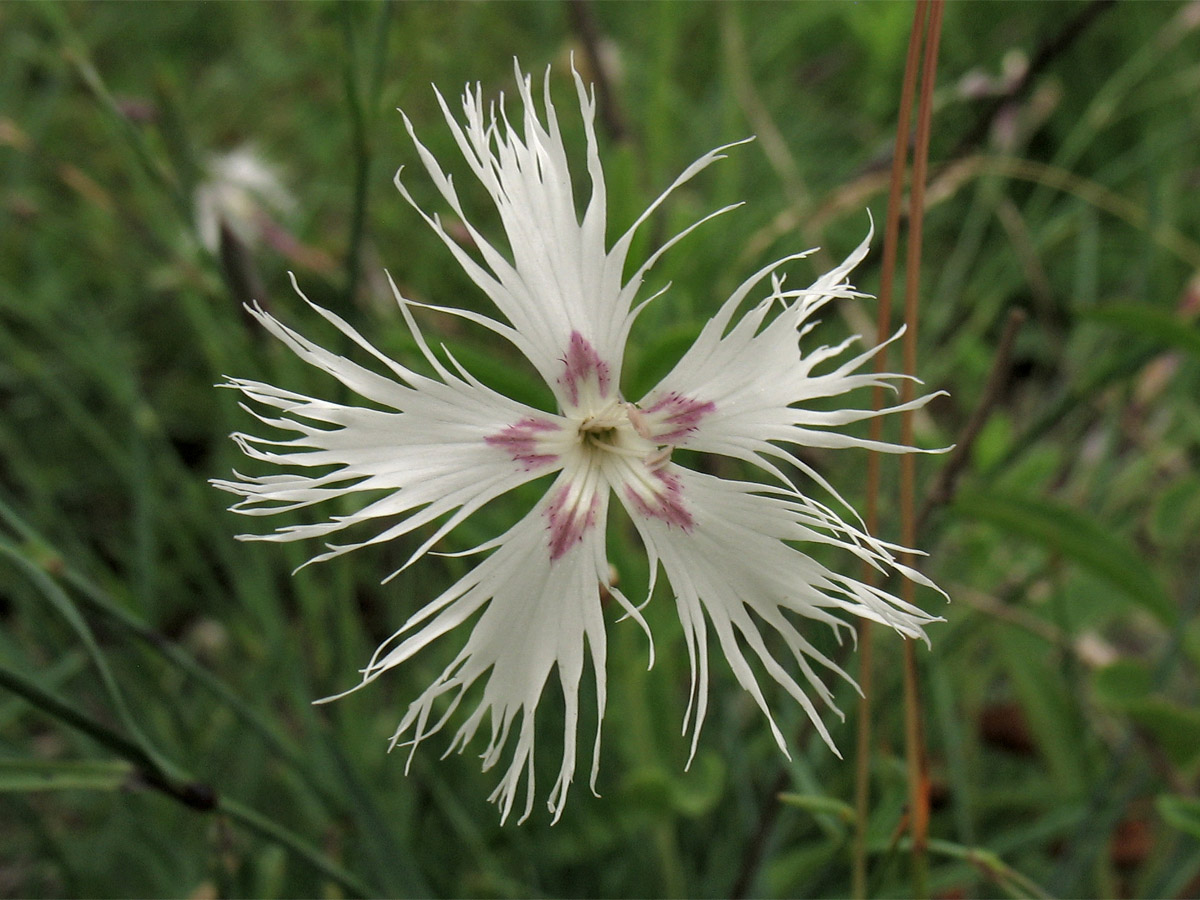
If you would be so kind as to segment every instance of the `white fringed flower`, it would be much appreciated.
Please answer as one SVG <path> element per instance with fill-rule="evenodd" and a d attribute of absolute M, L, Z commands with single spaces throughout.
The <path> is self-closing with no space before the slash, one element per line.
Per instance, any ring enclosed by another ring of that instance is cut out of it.
<path fill-rule="evenodd" d="M 773 271 L 792 256 L 757 272 L 727 300 L 669 375 L 644 397 L 630 403 L 619 391 L 624 344 L 643 303 L 633 305 L 647 269 L 699 221 L 654 253 L 628 280 L 622 277 L 634 232 L 669 194 L 721 156 L 722 147 L 695 161 L 611 248 L 606 248 L 606 195 L 594 128 L 595 98 L 575 75 L 586 138 L 591 197 L 580 220 L 547 78 L 544 122 L 536 111 L 530 79 L 517 71 L 524 116 L 516 124 L 484 103 L 480 87 L 465 89 L 461 124 L 437 96 L 469 168 L 491 194 L 506 232 L 508 256 L 471 226 L 449 177 L 406 122 L 425 170 L 477 246 L 480 261 L 450 237 L 438 218 L 417 210 L 503 317 L 433 306 L 485 326 L 515 346 L 535 366 L 558 400 L 556 411 L 532 408 L 491 390 L 454 362 L 451 371 L 429 350 L 413 319 L 410 302 L 394 288 L 399 309 L 437 377 L 425 377 L 384 356 L 337 315 L 312 307 L 391 372 L 388 378 L 318 346 L 261 310 L 253 312 L 265 327 L 304 360 L 332 375 L 375 407 L 347 406 L 239 378 L 227 382 L 257 404 L 279 411 L 261 421 L 295 435 L 281 441 L 235 433 L 239 447 L 253 459 L 301 471 L 213 482 L 242 498 L 232 509 L 251 516 L 294 510 L 359 491 L 385 492 L 355 513 L 245 538 L 278 542 L 317 537 L 378 520 L 379 533 L 360 543 L 330 545 L 314 562 L 439 523 L 406 563 L 411 565 L 477 509 L 526 482 L 557 472 L 541 501 L 510 530 L 472 551 L 489 553 L 468 575 L 418 611 L 373 656 L 362 672 L 364 685 L 473 619 L 462 650 L 405 713 L 391 742 L 413 748 L 447 725 L 467 690 L 481 680 L 481 697 L 454 734 L 448 751 L 468 746 L 486 721 L 485 771 L 507 756 L 505 772 L 492 796 L 505 820 L 525 779 L 524 820 L 533 806 L 535 713 L 549 678 L 556 673 L 565 699 L 565 751 L 547 805 L 557 820 L 575 772 L 579 688 L 586 661 L 594 672 L 599 720 L 605 709 L 606 630 L 602 592 L 646 629 L 638 608 L 611 583 L 604 538 L 612 495 L 633 521 L 656 574 L 660 566 L 670 581 L 692 664 L 691 698 L 683 722 L 694 754 L 707 707 L 709 634 L 714 634 L 737 679 L 761 707 L 783 752 L 787 749 L 750 662 L 796 698 L 832 749 L 815 701 L 831 706 L 832 696 L 815 669 L 847 675 L 802 634 L 803 619 L 849 630 L 841 614 L 874 620 L 916 639 L 933 617 L 889 593 L 827 568 L 801 548 L 821 543 L 930 587 L 929 580 L 896 560 L 897 547 L 877 540 L 795 487 L 788 474 L 798 470 L 841 502 L 824 479 L 795 454 L 796 447 L 910 449 L 845 435 L 835 428 L 878 415 L 865 409 L 821 410 L 815 402 L 900 378 L 861 371 L 876 349 L 843 359 L 850 342 L 800 352 L 816 312 L 833 299 L 859 296 L 845 279 L 867 251 L 866 240 L 846 261 L 805 290 L 785 290 Z M 676 447 L 733 457 L 765 473 L 769 483 L 727 480 L 684 468 L 671 460 Z M 765 624 L 777 632 L 793 658 L 779 661 L 760 632 Z M 770 291 L 737 318 L 748 296 L 769 277 Z M 591 783 L 594 792 L 601 744 L 598 726 L 592 756 Z M 885 412 L 922 406 L 927 397 Z M 417 207 L 398 175 L 399 192 Z"/>
<path fill-rule="evenodd" d="M 251 146 L 244 146 L 226 153 L 214 155 L 206 161 L 205 170 L 206 178 L 197 186 L 194 196 L 196 228 L 202 242 L 213 254 L 219 251 L 221 228 L 229 228 L 244 244 L 255 246 L 269 223 L 271 213 L 290 213 L 297 203 L 284 186 L 278 171 Z"/>

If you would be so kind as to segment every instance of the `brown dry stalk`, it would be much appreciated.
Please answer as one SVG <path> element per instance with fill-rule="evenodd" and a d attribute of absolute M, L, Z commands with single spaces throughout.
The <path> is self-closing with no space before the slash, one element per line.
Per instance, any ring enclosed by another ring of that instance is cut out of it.
<path fill-rule="evenodd" d="M 904 175 L 907 163 L 909 128 L 916 83 L 920 48 L 929 6 L 927 0 L 918 0 L 915 6 L 902 85 L 884 234 L 883 257 L 877 316 L 877 345 L 882 345 L 890 335 L 893 286 L 898 249 Z M 871 623 L 865 619 L 860 621 L 858 630 L 860 658 L 859 684 L 862 692 L 857 725 L 855 806 L 856 822 L 853 852 L 853 896 L 861 898 L 867 895 L 866 835 L 869 818 L 870 760 L 872 751 L 871 718 L 873 649 Z M 870 452 L 867 462 L 867 488 L 865 523 L 868 533 L 877 533 L 879 524 L 878 503 L 881 473 L 881 453 Z M 875 373 L 881 373 L 887 370 L 887 347 L 882 347 L 875 357 Z M 882 417 L 871 419 L 869 436 L 872 441 L 882 440 Z M 884 390 L 878 387 L 873 390 L 873 410 L 880 411 L 884 402 Z M 864 563 L 863 578 L 869 584 L 876 584 L 876 571 Z"/>
<path fill-rule="evenodd" d="M 582 44 L 589 76 L 596 85 L 596 95 L 602 126 L 613 142 L 622 142 L 628 133 L 625 117 L 618 102 L 615 92 L 615 79 L 604 58 L 602 51 L 602 37 L 592 4 L 587 0 L 569 0 L 567 7 L 572 26 Z"/>
<path fill-rule="evenodd" d="M 923 232 L 924 198 L 932 117 L 932 101 L 944 0 L 933 0 L 925 44 L 910 197 L 905 296 L 905 333 L 903 343 L 903 373 L 914 376 L 916 368 L 921 253 Z M 905 722 L 912 843 L 913 897 L 928 897 L 927 854 L 929 815 L 929 776 L 919 691 L 919 679 L 913 641 L 906 641 L 904 650 Z M 908 547 L 916 545 L 915 454 L 909 453 L 901 458 L 901 543 Z M 901 444 L 913 445 L 914 410 L 906 410 L 901 417 Z M 901 403 L 912 401 L 916 382 L 906 379 L 901 385 Z M 909 603 L 915 602 L 915 583 L 906 578 L 902 587 L 902 598 Z M 907 566 L 915 563 L 910 553 L 902 556 Z"/>

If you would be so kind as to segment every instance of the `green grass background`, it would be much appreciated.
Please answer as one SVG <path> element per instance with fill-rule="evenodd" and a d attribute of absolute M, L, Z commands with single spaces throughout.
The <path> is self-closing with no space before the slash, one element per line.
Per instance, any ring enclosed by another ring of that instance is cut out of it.
<path fill-rule="evenodd" d="M 440 760 L 437 738 L 421 748 L 409 773 L 385 744 L 407 703 L 441 670 L 453 640 L 350 698 L 315 709 L 310 701 L 349 686 L 377 642 L 466 569 L 466 561 L 431 557 L 382 588 L 378 583 L 414 545 L 377 547 L 290 575 L 317 547 L 236 543 L 247 525 L 205 481 L 246 465 L 226 435 L 254 424 L 215 383 L 227 374 L 348 400 L 249 322 L 240 308 L 248 290 L 301 332 L 350 353 L 291 291 L 286 274 L 407 365 L 418 357 L 381 277 L 385 266 L 413 299 L 484 309 L 483 299 L 390 184 L 397 166 L 426 210 L 442 210 L 393 108 L 403 106 L 489 235 L 498 224 L 459 161 L 429 84 L 453 99 L 467 80 L 512 95 L 512 57 L 538 77 L 547 65 L 571 151 L 582 151 L 567 60 L 587 68 L 579 29 L 565 3 L 320 4 L 0 4 L 0 675 L 0 896 L 729 896 L 835 896 L 849 893 L 855 695 L 837 687 L 847 723 L 828 717 L 847 762 L 828 753 L 781 690 L 771 694 L 782 728 L 797 740 L 789 763 L 720 659 L 697 760 L 685 774 L 686 656 L 665 586 L 648 607 L 660 660 L 647 674 L 645 639 L 632 623 L 612 624 L 600 800 L 580 785 L 554 828 L 540 803 L 525 826 L 500 828 L 474 753 Z M 954 599 L 920 598 L 947 618 L 919 655 L 934 796 L 931 890 L 938 896 L 1194 896 L 1200 889 L 1200 710 L 1196 707 L 1200 656 L 1200 329 L 1200 16 L 1195 3 L 1121 3 L 1105 9 L 1000 109 L 979 91 L 1046 46 L 1087 3 L 950 3 L 938 73 L 923 270 L 920 371 L 929 388 L 950 390 L 917 421 L 921 445 L 952 444 L 979 401 L 1008 311 L 1026 311 L 1007 380 L 949 506 L 934 511 L 920 540 L 928 572 Z M 621 130 L 601 129 L 614 236 L 692 160 L 718 144 L 758 134 L 671 198 L 634 247 L 637 256 L 720 204 L 748 202 L 687 238 L 654 269 L 646 288 L 674 285 L 637 327 L 623 379 L 629 396 L 651 384 L 735 285 L 768 260 L 819 243 L 824 253 L 791 268 L 796 284 L 842 257 L 885 212 L 886 178 L 911 13 L 909 3 L 633 3 L 591 5 Z M 195 235 L 192 195 L 211 154 L 249 143 L 280 168 L 299 205 L 280 221 L 299 249 L 252 246 L 236 269 L 201 248 Z M 879 633 L 870 834 L 872 895 L 905 897 L 910 888 L 900 827 L 905 799 L 899 638 Z M 537 403 L 549 395 L 494 339 L 430 315 L 421 324 L 488 382 Z M 864 453 L 809 454 L 810 460 L 861 507 Z M 528 490 L 476 517 L 449 542 L 457 549 L 494 534 L 531 502 Z M 614 525 L 611 559 L 631 597 L 648 575 L 630 528 Z M 832 312 L 811 339 L 828 343 L 873 327 L 874 300 Z M 558 697 L 544 702 L 539 757 L 555 762 Z M 896 538 L 894 461 L 886 461 L 883 536 Z M 876 290 L 880 239 L 855 281 Z M 946 458 L 927 457 L 918 471 L 927 486 Z"/>

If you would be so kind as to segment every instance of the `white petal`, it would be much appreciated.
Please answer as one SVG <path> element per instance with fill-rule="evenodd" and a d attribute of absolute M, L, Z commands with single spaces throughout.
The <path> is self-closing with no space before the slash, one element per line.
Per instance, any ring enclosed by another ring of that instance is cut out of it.
<path fill-rule="evenodd" d="M 456 733 L 447 752 L 466 748 L 486 718 L 491 733 L 482 757 L 484 771 L 499 762 L 516 727 L 515 743 L 505 773 L 491 799 L 500 806 L 502 821 L 510 814 L 523 779 L 527 780 L 522 822 L 530 813 L 534 797 L 533 760 L 536 710 L 551 672 L 557 671 L 566 706 L 564 755 L 547 806 L 558 820 L 575 772 L 580 680 L 587 651 L 597 687 L 598 708 L 592 772 L 593 790 L 599 756 L 599 721 L 604 715 L 606 642 L 599 588 L 609 580 L 604 545 L 607 494 L 602 494 L 595 523 L 568 552 L 551 562 L 547 528 L 550 500 L 568 477 L 564 474 L 535 510 L 494 543 L 496 550 L 454 586 L 427 605 L 376 651 L 363 673 L 363 685 L 405 661 L 437 639 L 478 615 L 467 642 L 437 680 L 409 707 L 393 738 L 393 745 L 415 746 L 444 726 L 471 685 L 485 676 L 482 699 Z M 439 697 L 450 694 L 450 708 L 434 720 L 432 710 Z"/>
<path fill-rule="evenodd" d="M 364 545 L 394 539 L 445 516 L 446 520 L 412 555 L 407 566 L 472 512 L 518 485 L 562 467 L 562 460 L 550 453 L 516 455 L 499 437 L 519 423 L 536 421 L 544 432 L 553 433 L 562 426 L 560 418 L 523 405 L 447 369 L 430 353 L 402 303 L 416 339 L 438 371 L 441 380 L 418 375 L 383 356 L 337 316 L 315 307 L 327 318 L 392 369 L 401 382 L 386 378 L 319 347 L 261 310 L 253 311 L 266 327 L 303 358 L 391 411 L 342 405 L 234 378 L 227 383 L 251 400 L 283 411 L 277 419 L 257 415 L 262 422 L 297 435 L 278 440 L 235 433 L 234 439 L 250 458 L 286 467 L 334 469 L 315 476 L 295 474 L 213 481 L 215 486 L 244 498 L 232 508 L 246 515 L 262 515 L 302 508 L 351 493 L 380 491 L 384 494 L 356 511 L 319 522 L 285 526 L 268 535 L 245 535 L 250 540 L 287 541 L 327 535 L 361 523 L 386 518 L 394 523 L 364 541 L 330 547 L 311 561 L 327 559 Z"/>
<path fill-rule="evenodd" d="M 450 236 L 437 217 L 420 210 L 398 173 L 396 186 L 443 241 L 470 278 L 491 298 L 508 325 L 477 313 L 446 309 L 480 323 L 511 341 L 531 361 L 561 400 L 561 361 L 574 334 L 580 335 L 619 377 L 624 343 L 637 312 L 631 308 L 645 273 L 664 252 L 701 223 L 732 206 L 705 217 L 663 245 L 627 280 L 624 275 L 626 257 L 636 230 L 670 193 L 722 155 L 723 146 L 698 159 L 657 199 L 609 251 L 605 249 L 606 193 L 594 126 L 596 102 L 576 72 L 574 76 L 587 145 L 587 171 L 591 181 L 591 195 L 581 220 L 573 197 L 571 172 L 546 78 L 543 91 L 544 116 L 538 115 L 531 79 L 517 70 L 517 80 L 522 109 L 520 117 L 510 121 L 503 99 L 485 113 L 481 88 L 468 86 L 463 96 L 461 123 L 439 93 L 438 102 L 468 166 L 488 192 L 499 213 L 507 240 L 508 257 L 489 241 L 468 220 L 451 179 L 433 154 L 419 141 L 407 116 L 404 121 L 425 169 L 447 204 L 462 221 L 483 260 L 479 262 Z"/>
<path fill-rule="evenodd" d="M 845 280 L 850 268 L 865 255 L 866 241 L 841 265 L 804 290 L 787 292 L 772 272 L 787 259 L 756 272 L 726 303 L 671 372 L 639 404 L 644 411 L 660 408 L 703 410 L 703 415 L 692 415 L 687 433 L 672 441 L 674 445 L 746 460 L 788 483 L 770 458 L 780 459 L 807 472 L 828 488 L 786 445 L 834 448 L 855 447 L 887 452 L 910 452 L 916 449 L 895 444 L 871 441 L 834 430 L 839 426 L 895 412 L 923 407 L 938 393 L 877 411 L 857 408 L 829 411 L 811 408 L 812 402 L 871 387 L 894 388 L 894 382 L 906 376 L 858 371 L 873 359 L 881 346 L 866 351 L 825 372 L 823 364 L 843 354 L 853 340 L 804 352 L 799 345 L 814 323 L 812 316 L 834 298 L 859 296 Z M 770 274 L 774 290 L 730 327 L 734 314 L 757 283 Z"/>
<path fill-rule="evenodd" d="M 730 481 L 670 466 L 692 524 L 682 529 L 663 516 L 647 515 L 633 503 L 624 503 L 653 558 L 659 559 L 674 592 L 692 663 L 692 693 L 683 729 L 695 708 L 691 753 L 694 754 L 705 714 L 708 685 L 706 616 L 739 683 L 751 694 L 768 719 L 775 738 L 786 754 L 787 748 L 742 645 L 748 645 L 762 668 L 800 703 L 827 744 L 837 752 L 809 692 L 814 692 L 827 705 L 832 705 L 832 694 L 816 673 L 813 662 L 849 680 L 849 676 L 802 635 L 793 618 L 811 619 L 837 629 L 847 627 L 839 612 L 880 622 L 909 637 L 924 637 L 923 625 L 937 619 L 893 596 L 831 570 L 787 542 L 832 545 L 880 567 L 911 573 L 895 563 L 886 546 L 869 539 L 822 507 L 771 493 L 761 485 Z M 805 688 L 771 652 L 759 631 L 764 623 L 781 636 L 806 683 Z"/>

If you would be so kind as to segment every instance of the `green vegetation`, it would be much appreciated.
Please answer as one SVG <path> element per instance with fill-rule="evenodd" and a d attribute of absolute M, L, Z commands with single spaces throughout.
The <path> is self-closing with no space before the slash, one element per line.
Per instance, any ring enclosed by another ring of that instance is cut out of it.
<path fill-rule="evenodd" d="M 548 65 L 561 112 L 570 108 L 569 57 L 592 79 L 587 36 L 597 37 L 612 106 L 600 130 L 615 235 L 691 161 L 714 146 L 758 134 L 671 198 L 635 247 L 633 258 L 719 205 L 748 201 L 690 236 L 655 267 L 646 288 L 673 287 L 639 322 L 624 378 L 630 394 L 654 382 L 732 289 L 766 261 L 814 245 L 825 250 L 791 268 L 796 285 L 861 241 L 869 209 L 882 227 L 910 4 L 336 4 L 0 4 L 0 896 L 842 896 L 851 890 L 856 694 L 836 687 L 846 723 L 826 717 L 846 760 L 835 759 L 780 690 L 771 703 L 795 750 L 789 763 L 719 655 L 713 658 L 712 706 L 695 762 L 684 772 L 687 655 L 664 584 L 646 609 L 659 659 L 649 673 L 641 630 L 613 616 L 600 799 L 578 782 L 562 820 L 552 828 L 540 802 L 527 824 L 500 828 L 475 749 L 440 760 L 439 738 L 421 748 L 406 778 L 404 752 L 384 752 L 403 710 L 454 653 L 454 639 L 353 696 L 323 707 L 310 702 L 350 686 L 375 645 L 470 564 L 436 556 L 380 585 L 427 533 L 289 574 L 320 547 L 235 542 L 234 533 L 266 524 L 233 516 L 208 480 L 249 464 L 226 436 L 253 423 L 217 383 L 225 375 L 262 379 L 305 393 L 348 399 L 249 321 L 240 304 L 252 298 L 337 352 L 356 353 L 293 293 L 286 275 L 396 358 L 416 367 L 420 356 L 390 298 L 385 267 L 413 299 L 483 308 L 485 301 L 390 183 L 397 166 L 424 209 L 443 211 L 394 109 L 402 106 L 491 235 L 497 225 L 457 157 L 429 83 L 452 99 L 467 80 L 512 95 L 512 57 L 537 76 Z M 1028 314 L 953 496 L 929 509 L 919 541 L 927 571 L 953 598 L 919 597 L 947 619 L 918 654 L 932 782 L 929 885 L 934 896 L 1195 896 L 1200 884 L 1200 23 L 1196 3 L 997 3 L 948 5 L 941 46 L 925 232 L 919 374 L 931 389 L 948 389 L 915 423 L 923 447 L 954 444 L 981 399 L 1010 310 Z M 901 641 L 876 634 L 869 893 L 907 896 Z M 295 206 L 264 207 L 268 233 L 207 249 L 197 234 L 195 198 L 213 156 L 246 145 L 279 169 Z M 546 388 L 484 333 L 430 312 L 420 324 L 481 379 L 518 398 L 546 405 Z M 533 495 L 521 491 L 457 531 L 446 549 L 468 548 L 515 520 Z M 861 509 L 863 453 L 813 451 L 811 461 Z M 648 577 L 635 536 L 614 522 L 611 560 L 631 598 Z M 826 314 L 815 341 L 874 331 L 875 302 L 867 299 Z M 897 538 L 895 460 L 884 460 L 883 538 Z M 557 696 L 544 702 L 540 756 L 555 763 Z M 948 457 L 919 460 L 924 497 Z M 854 280 L 877 291 L 878 251 Z M 570 148 L 583 150 L 578 121 L 563 113 Z"/>

